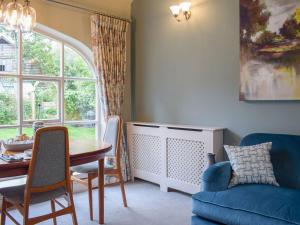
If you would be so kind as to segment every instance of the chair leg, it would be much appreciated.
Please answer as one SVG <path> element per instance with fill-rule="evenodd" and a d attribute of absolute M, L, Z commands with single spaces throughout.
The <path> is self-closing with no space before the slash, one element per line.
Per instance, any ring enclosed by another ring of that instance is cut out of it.
<path fill-rule="evenodd" d="M 92 189 L 93 189 L 92 184 L 92 178 L 91 174 L 88 174 L 88 189 L 89 203 L 90 219 L 92 222 L 93 220 L 93 204 Z"/>
<path fill-rule="evenodd" d="M 29 223 L 29 204 L 24 204 L 24 208 L 23 221 L 23 225 L 28 225 Z"/>
<path fill-rule="evenodd" d="M 122 177 L 122 172 L 123 171 L 119 170 L 119 175 L 118 173 L 119 178 L 120 186 L 122 194 L 123 203 L 124 207 L 127 207 L 127 203 L 125 190 L 123 176 Z"/>
<path fill-rule="evenodd" d="M 55 209 L 55 201 L 53 200 L 51 200 L 51 209 L 53 214 L 56 210 Z M 56 218 L 57 217 L 53 218 L 53 224 L 56 225 L 57 225 L 57 221 Z"/>
<path fill-rule="evenodd" d="M 71 192 L 69 192 L 68 195 L 69 204 L 72 208 L 72 217 L 73 225 L 78 225 L 76 214 L 74 203 L 73 196 Z"/>
<path fill-rule="evenodd" d="M 5 215 L 6 210 L 6 206 L 7 206 L 5 198 L 3 196 L 2 204 L 1 219 L 1 225 L 5 225 L 6 219 L 6 213 Z"/>

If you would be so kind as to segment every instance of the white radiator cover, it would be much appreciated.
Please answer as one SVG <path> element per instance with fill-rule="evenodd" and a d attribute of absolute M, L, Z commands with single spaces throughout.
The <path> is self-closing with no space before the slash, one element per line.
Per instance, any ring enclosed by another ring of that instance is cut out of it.
<path fill-rule="evenodd" d="M 200 191 L 201 182 L 200 178 L 207 165 L 207 153 L 216 153 L 217 162 L 223 160 L 223 128 L 215 128 L 177 125 L 150 123 L 133 122 L 127 122 L 127 138 L 130 154 L 130 158 L 132 173 L 132 179 L 138 178 L 159 184 L 162 191 L 168 191 L 168 188 L 171 188 L 192 194 Z"/>

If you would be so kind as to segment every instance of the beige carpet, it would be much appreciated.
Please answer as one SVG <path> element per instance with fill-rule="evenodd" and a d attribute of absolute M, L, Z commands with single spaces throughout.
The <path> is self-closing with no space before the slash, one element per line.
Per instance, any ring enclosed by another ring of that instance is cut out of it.
<path fill-rule="evenodd" d="M 164 193 L 160 191 L 158 186 L 145 182 L 137 181 L 134 183 L 127 183 L 126 188 L 127 197 L 129 208 L 124 208 L 122 204 L 121 195 L 120 191 L 118 187 L 112 187 L 106 188 L 105 197 L 105 202 L 106 206 L 105 217 L 107 225 L 190 225 L 191 209 L 191 198 L 187 195 L 175 192 Z M 88 200 L 86 191 L 83 193 L 75 194 L 75 202 L 78 221 L 79 225 L 94 225 L 98 224 L 98 220 L 91 222 L 89 219 Z M 31 215 L 38 215 L 43 212 L 50 212 L 50 203 L 31 206 Z M 71 225 L 72 221 L 70 216 L 58 217 L 58 225 Z M 94 190 L 94 213 L 95 218 L 98 218 L 97 208 L 97 190 Z M 52 221 L 40 223 L 44 225 L 53 224 Z M 17 216 L 19 222 L 21 217 L 15 212 L 12 213 Z M 11 225 L 14 224 L 7 219 L 7 225 Z"/>

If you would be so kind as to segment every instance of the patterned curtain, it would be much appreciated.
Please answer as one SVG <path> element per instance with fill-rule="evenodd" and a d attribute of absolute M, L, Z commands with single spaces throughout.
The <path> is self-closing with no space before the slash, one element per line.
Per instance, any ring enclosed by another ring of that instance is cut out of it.
<path fill-rule="evenodd" d="M 125 82 L 126 64 L 126 46 L 127 42 L 126 38 L 127 34 L 128 22 L 113 18 L 96 14 L 91 16 L 92 46 L 95 64 L 99 75 L 101 107 L 104 114 L 105 119 L 111 115 L 121 115 L 123 106 Z M 124 137 L 124 132 L 122 132 L 122 146 L 121 144 L 122 160 L 121 164 L 123 171 L 123 177 L 125 181 L 130 180 L 130 170 L 128 153 L 126 147 L 126 141 Z M 105 180 L 109 183 L 114 181 L 108 176 Z"/>

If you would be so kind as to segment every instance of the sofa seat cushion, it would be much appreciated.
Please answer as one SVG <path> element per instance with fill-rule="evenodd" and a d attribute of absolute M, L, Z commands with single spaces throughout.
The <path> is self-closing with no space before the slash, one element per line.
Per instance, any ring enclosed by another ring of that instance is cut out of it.
<path fill-rule="evenodd" d="M 230 225 L 272 225 L 274 224 L 279 225 L 296 224 L 300 225 L 300 190 L 277 187 L 270 185 L 256 185 L 240 185 L 224 191 L 216 192 L 201 192 L 193 195 L 193 213 L 206 219 Z"/>
<path fill-rule="evenodd" d="M 191 220 L 191 225 L 225 225 L 223 224 L 222 224 L 211 221 L 206 220 L 197 216 L 193 216 Z"/>

